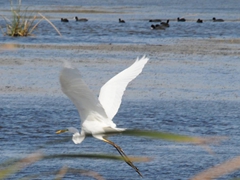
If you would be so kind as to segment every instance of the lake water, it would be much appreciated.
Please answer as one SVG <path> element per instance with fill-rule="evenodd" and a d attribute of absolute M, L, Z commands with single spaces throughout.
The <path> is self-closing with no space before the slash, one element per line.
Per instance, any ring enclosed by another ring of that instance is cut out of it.
<path fill-rule="evenodd" d="M 153 157 L 153 161 L 145 163 L 135 163 L 143 175 L 145 179 L 154 180 L 158 179 L 185 180 L 202 171 L 217 164 L 239 155 L 240 145 L 240 115 L 239 108 L 240 104 L 239 91 L 240 85 L 239 58 L 238 54 L 234 56 L 188 55 L 181 55 L 173 53 L 160 57 L 153 57 L 140 76 L 131 84 L 124 97 L 122 105 L 114 120 L 118 127 L 163 131 L 194 136 L 226 136 L 230 138 L 219 145 L 210 146 L 215 154 L 209 154 L 204 148 L 192 145 L 125 136 L 115 136 L 110 139 L 121 146 L 127 155 Z M 175 44 L 178 40 L 197 39 L 228 39 L 240 37 L 240 1 L 231 0 L 226 2 L 222 0 L 201 2 L 195 0 L 153 1 L 79 1 L 75 0 L 67 1 L 34 1 L 26 0 L 21 3 L 31 8 L 39 10 L 51 20 L 62 33 L 63 37 L 59 36 L 47 22 L 42 22 L 34 33 L 37 36 L 24 38 L 12 38 L 0 35 L 0 43 L 6 43 L 13 42 L 22 45 L 48 44 L 76 46 L 94 44 L 154 45 Z M 92 89 L 96 94 L 103 83 L 122 69 L 126 68 L 135 57 L 136 53 L 120 53 L 116 55 L 112 52 L 80 52 L 76 50 L 68 51 L 53 49 L 40 49 L 22 48 L 21 51 L 0 52 L 1 59 L 9 59 L 20 60 L 21 64 L 14 64 L 0 65 L 1 87 L 16 86 L 19 92 L 0 93 L 0 138 L 1 142 L 0 151 L 0 162 L 15 158 L 20 158 L 40 148 L 47 154 L 92 153 L 118 154 L 114 148 L 107 144 L 93 138 L 86 138 L 82 144 L 74 145 L 69 134 L 56 135 L 54 131 L 70 126 L 79 127 L 79 119 L 76 109 L 68 99 L 61 93 L 58 81 L 58 74 L 61 66 L 52 62 L 59 59 L 77 60 L 79 56 L 91 59 L 77 66 L 81 71 Z M 108 180 L 127 179 L 139 179 L 139 177 L 125 162 L 106 160 L 80 159 L 60 159 L 55 158 L 37 162 L 8 179 L 17 179 L 33 173 L 42 173 L 41 179 L 54 179 L 54 175 L 44 175 L 46 172 L 58 170 L 63 166 L 79 169 L 92 170 L 97 172 Z M 163 31 L 155 31 L 150 29 L 151 23 L 147 20 L 155 18 L 170 19 L 170 28 Z M 61 17 L 71 18 L 76 16 L 89 18 L 87 23 L 76 22 L 72 19 L 67 23 L 60 22 Z M 9 1 L 0 2 L 0 13 L 9 17 Z M 237 171 L 218 179 L 225 180 L 240 177 L 240 173 Z M 74 174 L 67 174 L 64 179 L 92 179 Z M 215 23 L 211 21 L 212 17 L 225 19 L 224 23 Z M 176 21 L 176 17 L 185 17 L 188 22 L 181 23 Z M 93 58 L 107 59 L 107 62 L 91 62 Z M 61 143 L 56 141 L 69 136 L 69 141 Z M 204 23 L 200 24 L 195 23 L 198 18 L 204 19 Z M 127 22 L 123 24 L 118 23 L 118 17 L 123 19 Z M 49 140 L 55 142 L 42 148 Z M 24 92 L 26 86 L 32 88 Z M 0 25 L 5 25 L 2 18 Z M 85 12 L 90 9 L 93 13 Z M 121 58 L 125 60 L 121 65 Z M 71 9 L 77 10 L 71 13 Z M 49 61 L 49 65 L 43 60 Z M 33 64 L 36 60 L 37 65 Z"/>
<path fill-rule="evenodd" d="M 220 145 L 211 146 L 215 154 L 211 155 L 202 148 L 198 146 L 160 141 L 143 138 L 130 137 L 126 136 L 117 136 L 110 138 L 116 143 L 120 145 L 128 155 L 154 157 L 153 161 L 146 163 L 135 163 L 142 173 L 145 179 L 187 179 L 198 172 L 224 161 L 235 156 L 239 155 L 240 136 L 239 129 L 240 122 L 239 121 L 240 116 L 239 109 L 240 102 L 224 101 L 178 101 L 170 100 L 144 101 L 132 100 L 130 101 L 124 101 L 121 109 L 115 118 L 115 122 L 121 127 L 154 130 L 170 132 L 181 134 L 204 136 L 227 136 L 231 138 Z M 21 157 L 28 152 L 31 152 L 48 142 L 61 139 L 64 137 L 69 137 L 69 142 L 61 143 L 54 143 L 45 147 L 44 152 L 48 154 L 95 153 L 118 154 L 113 147 L 93 138 L 87 138 L 81 145 L 74 145 L 68 134 L 58 135 L 54 133 L 56 129 L 62 128 L 70 126 L 79 127 L 78 115 L 73 105 L 65 98 L 59 97 L 55 98 L 47 97 L 10 97 L 2 97 L 0 109 L 1 111 L 1 156 L 0 160 L 3 161 L 15 157 Z M 90 170 L 94 170 L 102 175 L 107 179 L 139 179 L 138 175 L 128 166 L 123 162 L 107 160 L 79 159 L 74 160 L 58 159 L 43 160 L 27 168 L 23 171 L 10 179 L 18 178 L 30 173 L 46 173 L 50 171 L 55 171 L 65 165 L 74 168 Z M 238 171 L 222 179 L 229 179 L 240 175 Z M 76 179 L 78 175 L 67 174 L 65 179 Z M 55 176 L 43 176 L 42 179 L 53 179 Z"/>
<path fill-rule="evenodd" d="M 173 40 L 185 38 L 224 38 L 239 37 L 240 19 L 239 14 L 240 2 L 231 0 L 226 3 L 223 1 L 214 2 L 213 0 L 199 3 L 200 2 L 195 0 L 173 1 L 132 1 L 131 3 L 127 1 L 116 2 L 110 1 L 80 1 L 72 0 L 67 2 L 63 1 L 40 1 L 36 2 L 28 1 L 22 1 L 23 9 L 27 7 L 30 10 L 34 10 L 39 11 L 50 19 L 63 35 L 61 39 L 49 23 L 43 21 L 34 32 L 37 36 L 30 38 L 20 38 L 13 40 L 8 37 L 0 37 L 1 42 L 9 42 L 15 41 L 25 43 L 55 43 L 68 44 L 99 43 L 149 44 L 159 44 L 168 43 Z M 170 28 L 163 31 L 159 30 L 152 31 L 150 27 L 152 23 L 147 21 L 157 18 L 165 21 L 170 18 Z M 0 3 L 0 12 L 8 17 L 12 14 L 6 10 L 10 9 L 8 0 Z M 76 16 L 90 19 L 85 23 L 77 22 L 72 18 Z M 212 20 L 213 17 L 225 19 L 225 23 L 213 23 Z M 183 23 L 175 21 L 177 17 L 182 17 L 186 18 L 187 22 Z M 70 23 L 63 23 L 59 21 L 61 17 L 70 19 Z M 125 19 L 126 24 L 118 23 L 119 18 Z M 204 23 L 195 23 L 198 18 L 203 19 Z M 1 27 L 4 27 L 5 22 L 3 18 L 0 22 Z"/>

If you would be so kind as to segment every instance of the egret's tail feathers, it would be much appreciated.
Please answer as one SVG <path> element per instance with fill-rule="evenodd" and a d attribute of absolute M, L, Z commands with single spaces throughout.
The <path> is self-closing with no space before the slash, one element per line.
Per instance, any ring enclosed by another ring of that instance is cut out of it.
<path fill-rule="evenodd" d="M 114 128 L 118 131 L 121 132 L 126 130 L 126 128 Z"/>
<path fill-rule="evenodd" d="M 103 128 L 106 133 L 112 133 L 117 132 L 121 132 L 126 130 L 126 128 L 119 128 L 113 127 L 115 128 L 111 127 L 105 127 Z"/>

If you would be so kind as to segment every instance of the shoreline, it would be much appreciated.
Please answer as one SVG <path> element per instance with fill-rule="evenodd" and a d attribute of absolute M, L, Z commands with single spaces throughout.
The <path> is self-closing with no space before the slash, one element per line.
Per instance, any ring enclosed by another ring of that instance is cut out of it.
<path fill-rule="evenodd" d="M 234 50 L 238 51 L 239 50 L 238 46 L 234 47 L 234 45 L 239 45 L 240 39 L 238 38 L 220 39 L 191 39 L 175 40 L 174 42 L 159 44 L 139 44 L 141 45 L 133 44 L 116 44 L 112 43 L 82 44 L 73 45 L 55 44 L 30 44 L 4 43 L 0 43 L 0 53 L 5 50 L 11 50 L 28 49 L 54 50 L 78 50 L 101 51 L 125 51 L 127 52 L 132 51 L 141 52 L 145 51 L 154 52 L 154 51 L 160 54 L 162 53 L 157 51 L 159 51 L 159 47 L 161 47 L 162 52 L 178 53 L 183 51 L 187 54 L 191 54 L 194 52 L 198 53 L 198 54 L 211 52 L 211 50 L 226 50 L 226 53 L 228 53 L 227 50 Z M 6 49 L 6 46 L 11 47 L 8 49 Z M 240 55 L 240 50 L 237 54 Z M 230 55 L 231 53 L 227 54 Z"/>

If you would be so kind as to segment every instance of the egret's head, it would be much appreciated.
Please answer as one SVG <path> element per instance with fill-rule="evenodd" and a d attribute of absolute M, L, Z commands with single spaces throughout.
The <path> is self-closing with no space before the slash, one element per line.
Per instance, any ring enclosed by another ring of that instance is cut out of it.
<path fill-rule="evenodd" d="M 76 128 L 72 127 L 67 128 L 62 130 L 58 130 L 57 129 L 56 134 L 60 134 L 65 132 L 74 133 L 72 134 L 79 132 Z"/>
<path fill-rule="evenodd" d="M 77 129 L 73 127 L 70 127 L 62 130 L 58 130 L 57 129 L 56 134 L 58 134 L 66 132 L 72 133 L 73 135 L 72 139 L 75 144 L 79 144 L 83 141 L 85 137 L 85 133 L 83 131 L 80 135 L 78 130 L 79 129 Z"/>

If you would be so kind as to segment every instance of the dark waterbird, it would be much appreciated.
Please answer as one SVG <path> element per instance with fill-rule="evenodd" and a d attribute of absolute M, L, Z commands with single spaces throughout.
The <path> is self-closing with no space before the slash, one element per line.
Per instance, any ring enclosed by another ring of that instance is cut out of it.
<path fill-rule="evenodd" d="M 178 16 L 177 21 L 180 22 L 185 22 L 187 20 L 184 18 L 179 18 Z"/>
<path fill-rule="evenodd" d="M 151 29 L 156 30 L 165 30 L 165 27 L 161 25 L 158 24 L 154 25 L 152 23 L 151 28 Z"/>
<path fill-rule="evenodd" d="M 161 22 L 161 19 L 150 19 L 149 22 Z"/>
<path fill-rule="evenodd" d="M 199 23 L 203 23 L 203 20 L 199 19 L 195 22 Z"/>
<path fill-rule="evenodd" d="M 74 19 L 77 21 L 83 22 L 87 22 L 89 20 L 85 18 L 78 18 L 76 15 Z"/>
<path fill-rule="evenodd" d="M 169 23 L 169 19 L 165 22 L 161 22 L 161 25 L 165 27 L 169 27 L 170 26 Z"/>
<path fill-rule="evenodd" d="M 66 18 L 61 18 L 61 22 L 68 22 L 70 21 Z"/>
<path fill-rule="evenodd" d="M 217 19 L 214 17 L 212 18 L 213 22 L 224 22 L 224 20 L 222 19 Z"/>
<path fill-rule="evenodd" d="M 120 18 L 119 19 L 119 23 L 125 23 L 125 21 Z"/>

